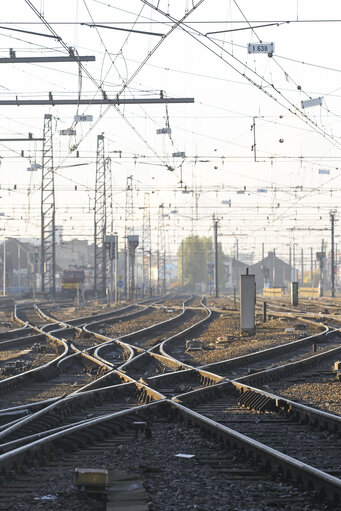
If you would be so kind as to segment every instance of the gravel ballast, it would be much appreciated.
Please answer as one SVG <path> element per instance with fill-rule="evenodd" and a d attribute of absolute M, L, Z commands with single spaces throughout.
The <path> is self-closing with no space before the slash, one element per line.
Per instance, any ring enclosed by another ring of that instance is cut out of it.
<path fill-rule="evenodd" d="M 119 469 L 129 473 L 138 475 L 143 482 L 150 500 L 150 509 L 154 511 L 183 511 L 187 510 L 208 511 L 260 511 L 286 509 L 293 511 L 320 511 L 328 508 L 322 503 L 313 504 L 311 493 L 295 487 L 288 483 L 269 479 L 267 475 L 252 469 L 247 462 L 240 459 L 239 453 L 221 445 L 214 440 L 205 437 L 197 430 L 183 424 L 163 422 L 156 422 L 152 428 L 152 439 L 146 439 L 142 434 L 134 440 L 134 432 L 121 434 L 115 443 L 104 441 L 83 453 L 79 451 L 75 454 L 62 454 L 60 458 L 42 468 L 30 470 L 29 476 L 20 476 L 18 480 L 13 480 L 3 489 L 7 499 L 7 509 L 24 510 L 61 510 L 76 511 L 105 510 L 104 503 L 94 501 L 78 490 L 74 484 L 74 471 L 76 467 Z M 193 458 L 186 459 L 175 457 L 179 454 L 195 454 Z M 10 500 L 7 496 L 12 487 L 14 491 Z M 14 490 L 20 486 L 21 497 Z M 4 509 L 2 500 L 0 498 L 0 509 Z M 39 485 L 31 483 L 39 479 Z"/>

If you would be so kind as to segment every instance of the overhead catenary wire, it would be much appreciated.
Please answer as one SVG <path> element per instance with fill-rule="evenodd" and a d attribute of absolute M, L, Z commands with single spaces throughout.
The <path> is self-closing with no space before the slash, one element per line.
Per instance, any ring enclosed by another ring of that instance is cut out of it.
<path fill-rule="evenodd" d="M 284 155 L 282 156 L 283 160 L 286 159 L 289 161 L 295 159 L 295 157 L 293 156 L 288 155 Z M 329 157 L 321 154 L 320 156 L 323 158 L 325 158 L 326 161 L 330 161 L 328 159 Z M 148 159 L 149 158 L 151 157 L 155 159 L 154 155 L 147 155 Z M 280 155 L 279 157 L 275 156 L 273 157 L 274 161 L 277 157 L 279 162 Z M 130 118 L 128 119 L 132 122 L 134 122 L 127 114 L 126 116 Z M 186 163 L 188 162 L 189 164 L 189 159 L 186 158 Z M 313 163 L 316 165 L 318 164 L 316 159 L 316 161 Z M 299 154 L 296 159 L 299 161 Z M 104 84 L 104 89 L 106 88 L 106 84 Z M 304 160 L 305 158 L 305 154 L 302 158 Z M 173 122 L 174 129 L 176 127 Z M 193 134 L 195 134 L 195 130 L 193 130 Z M 236 155 L 236 161 L 238 157 Z M 155 190 L 157 191 L 157 189 L 155 186 Z M 308 154 L 307 159 L 309 156 Z"/>

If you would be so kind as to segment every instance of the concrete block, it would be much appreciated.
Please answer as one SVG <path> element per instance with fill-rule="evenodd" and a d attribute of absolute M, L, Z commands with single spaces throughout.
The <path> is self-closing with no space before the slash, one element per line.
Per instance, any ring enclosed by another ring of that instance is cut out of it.
<path fill-rule="evenodd" d="M 295 332 L 295 328 L 289 327 L 285 329 L 285 333 L 293 333 Z"/>
<path fill-rule="evenodd" d="M 187 340 L 186 343 L 186 351 L 197 350 L 203 350 L 204 342 L 203 340 L 197 339 L 193 339 L 191 340 Z"/>
<path fill-rule="evenodd" d="M 334 361 L 333 370 L 336 371 L 341 371 L 341 361 L 336 361 L 335 363 Z"/>
<path fill-rule="evenodd" d="M 75 482 L 76 486 L 80 486 L 101 488 L 105 488 L 108 483 L 108 471 L 104 469 L 80 468 L 75 468 Z"/>

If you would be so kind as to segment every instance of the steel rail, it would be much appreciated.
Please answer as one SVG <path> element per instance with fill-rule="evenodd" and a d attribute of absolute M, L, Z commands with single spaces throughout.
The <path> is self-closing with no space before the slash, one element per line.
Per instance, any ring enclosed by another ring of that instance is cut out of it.
<path fill-rule="evenodd" d="M 319 492 L 331 500 L 340 499 L 341 495 L 341 480 L 318 469 L 280 452 L 245 435 L 237 432 L 223 425 L 187 408 L 180 404 L 173 401 L 171 405 L 174 409 L 184 419 L 194 426 L 198 426 L 225 443 L 243 451 L 251 461 L 252 460 L 258 464 L 262 464 L 264 468 L 273 471 L 283 474 L 286 478 L 298 483 L 303 482 L 307 489 L 317 488 Z"/>
<path fill-rule="evenodd" d="M 230 367 L 233 368 L 238 368 L 246 363 L 266 360 L 266 358 L 271 358 L 275 353 L 275 355 L 295 350 L 297 347 L 301 347 L 318 342 L 318 341 L 327 337 L 334 333 L 334 331 L 329 330 L 329 327 L 325 325 L 321 326 L 325 330 L 321 333 L 315 334 L 301 339 L 265 349 L 239 356 L 231 359 L 205 364 L 198 368 L 208 370 L 213 372 L 218 371 L 221 367 L 225 370 Z"/>
<path fill-rule="evenodd" d="M 0 432 L 0 452 L 19 444 L 28 443 L 27 439 L 32 440 L 33 437 L 47 436 L 52 428 L 45 424 L 60 424 L 62 420 L 67 421 L 72 413 L 76 413 L 80 409 L 88 412 L 97 408 L 101 404 L 110 404 L 114 405 L 117 400 L 119 405 L 126 398 L 135 397 L 137 401 L 142 401 L 144 405 L 149 402 L 161 400 L 165 399 L 165 396 L 141 383 L 135 381 L 119 382 L 114 386 L 103 387 L 98 389 L 87 389 L 83 388 L 81 393 L 76 392 L 54 402 L 17 422 Z M 20 432 L 24 429 L 24 435 L 27 429 L 32 428 L 36 433 L 25 436 L 20 436 Z M 67 423 L 57 428 L 60 430 L 65 429 L 71 425 Z M 81 419 L 78 423 L 84 423 L 90 419 Z M 107 412 L 99 416 L 103 417 L 112 413 Z M 6 438 L 11 440 L 4 443 Z"/>
<path fill-rule="evenodd" d="M 176 362 L 181 364 L 181 362 L 171 355 L 166 351 L 165 346 L 187 334 L 188 332 L 192 331 L 205 323 L 211 318 L 212 314 L 212 310 L 207 307 L 201 299 L 201 304 L 203 308 L 207 310 L 207 316 L 203 319 L 192 325 L 186 329 L 181 332 L 174 335 L 165 340 L 160 344 L 159 349 L 162 356 L 168 357 L 172 359 Z M 188 367 L 193 367 L 191 366 L 188 365 Z"/>
<path fill-rule="evenodd" d="M 49 450 L 53 451 L 57 448 L 67 450 L 71 442 L 74 449 L 85 447 L 88 443 L 89 435 L 98 437 L 98 431 L 101 438 L 105 430 L 112 433 L 122 427 L 122 420 L 126 428 L 132 426 L 132 422 L 137 413 L 159 412 L 168 413 L 174 421 L 175 416 L 179 416 L 191 425 L 198 427 L 224 443 L 245 453 L 251 461 L 261 465 L 268 471 L 275 471 L 296 483 L 302 483 L 309 489 L 314 488 L 318 490 L 320 495 L 334 501 L 341 497 L 341 480 L 318 469 L 295 459 L 263 444 L 199 414 L 177 403 L 167 400 L 161 400 L 137 407 L 132 410 L 127 410 L 110 414 L 71 426 L 19 447 L 0 455 L 0 467 L 2 474 L 10 473 L 14 468 L 19 469 L 31 463 L 32 459 L 36 459 L 47 454 Z"/>
<path fill-rule="evenodd" d="M 128 353 L 128 358 L 124 364 L 120 366 L 120 368 L 127 363 L 135 358 L 136 358 L 140 355 L 135 356 L 137 352 L 141 351 L 145 351 L 141 348 L 133 346 L 128 343 L 123 341 L 123 339 L 128 339 L 137 335 L 141 333 L 150 332 L 162 325 L 169 323 L 182 317 L 185 312 L 185 303 L 193 298 L 190 297 L 184 301 L 182 305 L 182 311 L 179 315 L 167 320 L 163 322 L 158 323 L 131 333 L 125 334 L 115 339 L 97 333 L 90 329 L 89 328 L 90 325 L 85 325 L 84 330 L 90 333 L 100 339 L 104 340 L 105 342 L 95 348 L 94 356 L 101 360 L 105 361 L 105 359 L 98 354 L 100 350 L 105 347 L 109 347 L 115 343 L 121 345 Z"/>

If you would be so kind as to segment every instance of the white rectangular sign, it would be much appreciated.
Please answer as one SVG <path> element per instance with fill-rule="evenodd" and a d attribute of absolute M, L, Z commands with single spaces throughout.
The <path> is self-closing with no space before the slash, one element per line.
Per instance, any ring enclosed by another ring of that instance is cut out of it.
<path fill-rule="evenodd" d="M 157 129 L 156 132 L 158 134 L 171 134 L 171 128 L 160 128 L 162 129 Z"/>
<path fill-rule="evenodd" d="M 319 96 L 319 98 L 310 99 L 301 101 L 301 107 L 303 108 L 307 108 L 315 106 L 321 106 L 322 104 L 322 100 Z"/>
<path fill-rule="evenodd" d="M 263 53 L 270 54 L 274 53 L 274 43 L 249 43 L 248 46 L 248 53 Z"/>
<path fill-rule="evenodd" d="M 91 115 L 75 115 L 74 117 L 74 121 L 77 122 L 92 122 L 93 120 L 93 116 Z"/>
<path fill-rule="evenodd" d="M 76 130 L 72 129 L 62 129 L 64 130 L 60 130 L 59 133 L 61 136 L 70 135 L 70 136 L 72 135 L 76 135 Z"/>

